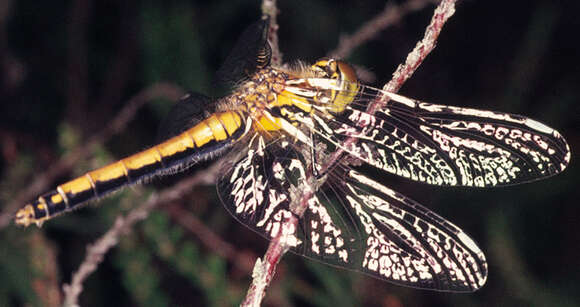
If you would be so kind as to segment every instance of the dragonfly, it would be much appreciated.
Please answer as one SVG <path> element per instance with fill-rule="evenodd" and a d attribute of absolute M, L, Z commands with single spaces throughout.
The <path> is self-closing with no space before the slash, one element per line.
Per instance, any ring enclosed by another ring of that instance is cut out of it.
<path fill-rule="evenodd" d="M 15 222 L 20 225 L 41 224 L 53 217 L 126 186 L 173 174 L 205 160 L 228 154 L 217 182 L 218 194 L 227 211 L 241 223 L 270 240 L 282 234 L 285 242 L 294 253 L 329 264 L 361 272 L 402 286 L 452 292 L 473 292 L 485 284 L 488 272 L 485 256 L 474 240 L 459 227 L 408 197 L 382 184 L 379 176 L 370 175 L 364 169 L 374 169 L 380 174 L 392 174 L 414 181 L 437 186 L 494 187 L 513 185 L 550 177 L 563 171 L 570 162 L 570 149 L 564 138 L 555 130 L 535 120 L 520 115 L 427 103 L 365 85 L 358 81 L 354 68 L 340 59 L 325 58 L 310 65 L 300 63 L 290 68 L 276 67 L 270 64 L 272 50 L 268 42 L 269 20 L 263 18 L 245 30 L 216 76 L 217 84 L 232 86 L 230 95 L 212 99 L 201 94 L 189 94 L 176 105 L 162 125 L 163 141 L 150 148 L 61 184 L 25 206 L 16 213 Z M 390 99 L 386 105 L 371 113 L 368 106 L 385 97 Z M 311 193 L 304 208 L 298 205 L 306 193 Z M 296 227 L 288 227 L 291 218 L 300 219 Z M 334 153 L 338 159 L 329 159 Z"/>

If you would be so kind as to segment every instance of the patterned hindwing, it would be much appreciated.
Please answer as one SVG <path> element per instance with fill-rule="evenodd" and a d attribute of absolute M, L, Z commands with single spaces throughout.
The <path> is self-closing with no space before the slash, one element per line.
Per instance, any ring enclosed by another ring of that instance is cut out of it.
<path fill-rule="evenodd" d="M 406 286 L 449 291 L 472 291 L 482 286 L 485 281 L 487 270 L 484 256 L 471 239 L 457 227 L 427 209 L 397 193 L 351 170 L 342 175 L 329 174 L 336 182 L 320 180 L 320 187 L 308 174 L 308 165 L 313 162 L 295 148 L 296 144 L 285 142 L 283 137 L 268 146 L 261 135 L 257 134 L 251 139 L 249 150 L 245 152 L 231 165 L 218 182 L 218 192 L 225 207 L 239 221 L 269 240 L 280 235 L 295 253 L 336 266 L 363 272 L 375 277 Z M 296 204 L 306 200 L 307 206 L 301 219 L 295 212 Z M 298 218 L 298 227 L 289 226 L 288 220 Z"/>
<path fill-rule="evenodd" d="M 295 144 L 285 142 L 283 137 L 267 146 L 262 136 L 257 133 L 250 143 L 250 149 L 245 153 L 225 172 L 218 182 L 218 193 L 226 209 L 240 222 L 269 240 L 279 235 L 284 235 L 283 239 L 292 247 L 292 251 L 301 255 L 339 266 L 348 267 L 350 250 L 358 250 L 362 248 L 358 230 L 346 212 L 335 211 L 334 202 L 341 201 L 336 193 L 330 198 L 323 194 L 321 199 L 315 179 L 308 175 L 308 160 L 294 148 Z M 307 199 L 308 206 L 301 219 L 294 211 L 297 202 L 302 201 L 305 194 L 313 196 Z M 295 218 L 299 220 L 298 228 L 288 228 L 287 220 Z M 310 183 L 306 182 L 310 177 Z"/>
<path fill-rule="evenodd" d="M 362 249 L 350 252 L 359 254 L 355 259 L 361 259 L 359 263 L 352 263 L 351 267 L 373 276 L 406 286 L 439 290 L 464 292 L 477 290 L 485 283 L 487 276 L 487 264 L 483 253 L 471 238 L 455 225 L 414 201 L 353 170 L 348 170 L 341 190 L 350 214 L 361 231 Z"/>
<path fill-rule="evenodd" d="M 412 180 L 435 185 L 451 185 L 484 187 L 512 185 L 549 177 L 563 171 L 570 162 L 570 148 L 562 136 L 555 130 L 541 123 L 523 116 L 497 112 L 438 105 L 418 101 L 370 87 L 361 85 L 354 101 L 347 107 L 345 112 L 332 118 L 332 132 L 320 131 L 319 135 L 352 155 L 373 166 Z M 369 102 L 384 94 L 391 99 L 383 109 L 377 111 L 372 115 L 364 111 Z M 356 142 L 345 143 L 346 138 L 356 138 Z M 312 115 L 323 119 L 324 114 Z"/>

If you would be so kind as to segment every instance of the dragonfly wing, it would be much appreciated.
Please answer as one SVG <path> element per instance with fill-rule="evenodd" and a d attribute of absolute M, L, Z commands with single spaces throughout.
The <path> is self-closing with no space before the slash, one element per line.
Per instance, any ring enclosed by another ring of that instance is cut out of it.
<path fill-rule="evenodd" d="M 434 185 L 487 187 L 512 185 L 537 180 L 557 174 L 566 168 L 570 159 L 570 149 L 563 137 L 555 130 L 541 123 L 523 116 L 497 112 L 432 104 L 418 101 L 370 87 L 361 85 L 354 100 L 343 113 L 332 117 L 330 124 L 322 111 L 313 115 L 320 125 L 328 129 L 311 128 L 323 138 L 372 166 L 409 179 Z M 386 95 L 391 99 L 387 105 L 372 115 L 364 111 L 369 103 L 382 95 Z M 344 142 L 349 138 L 355 138 L 356 142 Z"/>
<path fill-rule="evenodd" d="M 253 146 L 231 165 L 218 182 L 218 192 L 225 207 L 240 222 L 270 240 L 281 234 L 293 252 L 325 263 L 366 273 L 374 277 L 407 286 L 448 291 L 473 291 L 484 284 L 487 273 L 485 258 L 472 240 L 454 225 L 413 201 L 351 170 L 344 176 L 336 176 L 341 180 L 320 181 L 321 187 L 315 189 L 316 179 L 308 174 L 309 159 L 289 143 L 279 142 L 269 145 L 257 134 L 251 142 Z M 314 191 L 301 219 L 294 211 L 298 202 L 303 201 L 307 191 Z M 298 228 L 289 227 L 288 220 L 298 218 Z"/>
<path fill-rule="evenodd" d="M 304 172 L 303 163 L 297 162 L 299 158 L 293 150 L 289 149 L 288 144 L 281 141 L 277 144 L 267 145 L 263 136 L 257 133 L 250 138 L 249 147 L 240 154 L 233 164 L 225 166 L 225 170 L 222 177 L 218 180 L 217 189 L 222 202 L 231 215 L 243 224 L 270 240 L 277 235 L 285 221 L 295 215 L 290 210 L 292 194 L 297 185 L 296 180 L 304 177 L 303 173 L 296 176 L 296 172 Z M 296 240 L 296 235 L 291 234 L 289 236 Z M 295 179 L 289 177 L 292 172 Z"/>
<path fill-rule="evenodd" d="M 339 190 L 340 197 L 344 197 L 349 215 L 355 217 L 355 222 L 362 233 L 363 249 L 358 252 L 360 256 L 354 259 L 362 259 L 362 263 L 356 263 L 354 268 L 368 274 L 406 286 L 449 291 L 467 292 L 477 290 L 485 283 L 487 276 L 487 264 L 483 253 L 471 238 L 455 225 L 414 201 L 353 170 L 348 170 L 346 176 L 342 176 L 344 188 Z"/>
<path fill-rule="evenodd" d="M 214 86 L 217 91 L 222 90 L 229 90 L 229 88 L 249 79 L 258 69 L 266 67 L 270 64 L 272 50 L 268 42 L 269 26 L 269 18 L 266 16 L 246 28 L 237 41 L 234 47 L 220 68 L 216 73 L 214 80 Z"/>

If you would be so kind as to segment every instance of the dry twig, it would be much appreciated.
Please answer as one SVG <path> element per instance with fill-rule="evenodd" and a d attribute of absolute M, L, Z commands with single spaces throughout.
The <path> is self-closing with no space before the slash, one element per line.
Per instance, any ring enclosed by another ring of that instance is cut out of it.
<path fill-rule="evenodd" d="M 424 8 L 429 4 L 436 2 L 433 0 L 411 0 L 398 5 L 389 1 L 382 12 L 371 19 L 363 25 L 352 35 L 342 35 L 340 38 L 339 45 L 333 51 L 329 52 L 330 57 L 335 58 L 347 58 L 353 50 L 375 37 L 382 31 L 394 24 L 396 24 L 408 14 L 415 12 Z"/>
<path fill-rule="evenodd" d="M 269 35 L 268 40 L 270 44 L 272 51 L 272 56 L 271 60 L 272 64 L 278 66 L 282 65 L 282 58 L 283 56 L 279 48 L 279 42 L 277 32 L 279 27 L 277 21 L 277 16 L 279 12 L 276 4 L 276 0 L 262 0 L 262 14 L 270 16 Z"/>

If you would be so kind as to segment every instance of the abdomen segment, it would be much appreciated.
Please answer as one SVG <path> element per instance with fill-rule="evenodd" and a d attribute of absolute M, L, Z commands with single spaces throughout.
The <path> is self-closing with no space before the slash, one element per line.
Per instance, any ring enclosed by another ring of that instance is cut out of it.
<path fill-rule="evenodd" d="M 212 154 L 216 154 L 229 146 L 243 136 L 245 128 L 243 117 L 239 113 L 231 111 L 214 114 L 186 131 L 164 142 L 138 153 L 103 167 L 89 172 L 84 175 L 58 186 L 53 190 L 44 194 L 18 211 L 15 218 L 17 224 L 27 226 L 32 223 L 39 225 L 56 215 L 66 212 L 88 201 L 105 195 L 124 186 L 140 182 L 148 178 L 165 173 L 177 171 L 205 159 Z"/>

